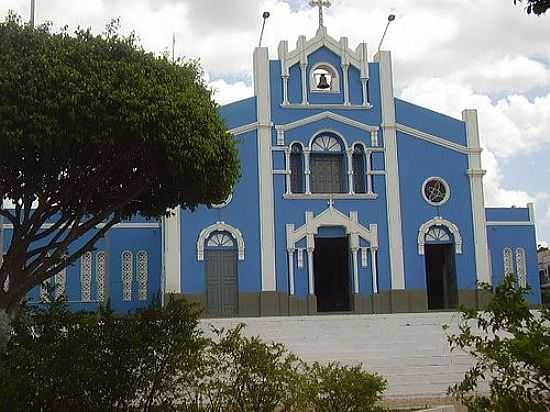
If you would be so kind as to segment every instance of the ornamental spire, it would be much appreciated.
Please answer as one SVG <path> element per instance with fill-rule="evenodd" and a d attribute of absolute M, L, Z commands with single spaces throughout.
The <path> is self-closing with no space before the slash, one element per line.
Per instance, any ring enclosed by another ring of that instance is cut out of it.
<path fill-rule="evenodd" d="M 319 28 L 324 27 L 324 14 L 323 9 L 324 7 L 328 8 L 332 5 L 330 0 L 311 0 L 309 4 L 310 4 L 311 7 L 318 7 L 319 11 Z"/>

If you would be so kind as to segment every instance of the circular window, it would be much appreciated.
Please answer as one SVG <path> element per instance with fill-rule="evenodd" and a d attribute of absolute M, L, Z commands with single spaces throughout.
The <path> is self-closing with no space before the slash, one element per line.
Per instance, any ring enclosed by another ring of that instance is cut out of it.
<path fill-rule="evenodd" d="M 430 177 L 425 181 L 423 185 L 422 192 L 424 199 L 430 204 L 435 206 L 439 206 L 447 202 L 450 196 L 450 190 L 448 184 L 442 179 L 438 177 Z"/>
<path fill-rule="evenodd" d="M 233 194 L 231 193 L 226 199 L 226 200 L 220 203 L 210 205 L 214 208 L 222 208 L 227 206 L 232 200 L 232 198 Z"/>

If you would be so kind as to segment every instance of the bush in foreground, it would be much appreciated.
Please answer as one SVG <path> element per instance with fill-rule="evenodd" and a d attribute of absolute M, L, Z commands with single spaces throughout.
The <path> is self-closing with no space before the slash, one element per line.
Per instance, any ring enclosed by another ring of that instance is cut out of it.
<path fill-rule="evenodd" d="M 242 325 L 230 330 L 215 330 L 209 338 L 199 329 L 198 312 L 195 307 L 182 301 L 171 301 L 164 307 L 153 307 L 130 316 L 116 316 L 107 309 L 95 314 L 76 314 L 70 312 L 64 302 L 59 301 L 38 307 L 28 307 L 12 325 L 13 333 L 5 353 L 0 354 L 0 410 L 19 411 L 155 411 L 214 412 L 329 411 L 333 412 L 378 411 L 377 404 L 385 387 L 385 380 L 358 367 L 346 367 L 335 364 L 324 366 L 317 364 L 307 365 L 279 344 L 262 342 L 258 337 L 244 337 Z"/>
<path fill-rule="evenodd" d="M 516 286 L 517 282 L 512 276 L 507 276 L 502 284 L 496 287 L 494 297 L 484 313 L 465 309 L 459 326 L 459 334 L 448 336 L 452 350 L 464 350 L 474 358 L 474 365 L 466 374 L 462 382 L 450 388 L 450 392 L 467 406 L 470 412 L 542 412 L 550 410 L 550 310 L 546 308 L 536 312 L 531 311 L 525 297 L 528 290 Z M 488 385 L 488 393 L 484 392 L 482 385 Z M 483 285 L 484 290 L 492 290 L 489 285 Z"/>

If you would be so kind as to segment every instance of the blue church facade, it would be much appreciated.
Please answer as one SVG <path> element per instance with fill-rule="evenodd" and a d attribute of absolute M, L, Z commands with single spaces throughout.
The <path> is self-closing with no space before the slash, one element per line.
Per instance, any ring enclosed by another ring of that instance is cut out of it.
<path fill-rule="evenodd" d="M 486 208 L 484 204 L 480 141 L 476 110 L 465 110 L 458 120 L 394 97 L 391 53 L 380 50 L 370 62 L 364 42 L 351 50 L 347 38 L 333 39 L 322 25 L 313 39 L 299 38 L 293 51 L 284 40 L 279 45 L 277 59 L 269 59 L 267 47 L 254 50 L 254 96 L 219 108 L 222 116 L 238 144 L 243 173 L 231 196 L 220 204 L 201 207 L 193 212 L 175 208 L 172 217 L 156 221 L 137 219 L 117 225 L 98 243 L 95 250 L 52 280 L 75 309 L 95 310 L 99 302 L 109 300 L 116 311 L 124 312 L 148 305 L 157 296 L 166 299 L 170 294 L 202 304 L 207 316 L 268 316 L 328 313 L 390 313 L 456 309 L 460 304 L 482 308 L 488 297 L 478 290 L 478 282 L 498 284 L 506 273 L 514 273 L 521 284 L 531 286 L 530 300 L 534 305 L 540 303 L 533 208 Z M 4 248 L 10 244 L 10 226 L 3 225 Z M 45 290 L 38 288 L 30 294 L 29 300 L 38 300 Z"/>

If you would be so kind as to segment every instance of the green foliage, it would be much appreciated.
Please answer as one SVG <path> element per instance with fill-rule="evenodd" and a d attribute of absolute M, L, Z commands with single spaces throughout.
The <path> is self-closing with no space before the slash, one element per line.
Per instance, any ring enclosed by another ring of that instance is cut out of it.
<path fill-rule="evenodd" d="M 533 13 L 534 14 L 539 15 L 544 14 L 549 8 L 550 10 L 550 0 L 526 0 L 527 5 L 526 8 L 526 12 L 529 14 Z M 524 1 L 522 0 L 514 0 L 514 4 L 517 4 L 518 2 L 522 3 Z"/>
<path fill-rule="evenodd" d="M 494 298 L 489 304 L 485 312 L 477 312 L 473 310 L 464 310 L 459 327 L 459 334 L 448 336 L 452 350 L 464 350 L 473 357 L 475 364 L 466 374 L 462 382 L 449 390 L 468 407 L 470 411 L 525 412 L 550 411 L 550 312 L 547 308 L 537 312 L 530 311 L 525 296 L 527 290 L 516 286 L 516 282 L 513 276 L 507 276 L 501 285 L 496 287 Z M 490 285 L 483 285 L 484 289 L 491 290 Z"/>
<path fill-rule="evenodd" d="M 137 214 L 147 217 L 166 215 L 168 209 L 178 205 L 189 208 L 226 198 L 239 175 L 238 151 L 234 139 L 227 131 L 211 92 L 204 83 L 202 70 L 196 62 L 172 62 L 164 57 L 145 52 L 137 43 L 134 34 L 126 37 L 119 34 L 116 21 L 108 27 L 106 33 L 97 35 L 88 30 L 53 32 L 47 25 L 36 28 L 22 24 L 17 16 L 11 15 L 0 26 L 0 200 L 10 199 L 15 205 L 15 210 L 0 210 L 0 215 L 14 226 L 13 237 L 0 271 L 0 285 L 10 275 L 9 292 L 0 291 L 0 309 L 13 309 L 28 291 L 75 261 L 115 224 Z M 80 249 L 70 248 L 79 240 L 86 240 Z M 53 224 L 52 228 L 41 230 L 45 223 Z M 99 230 L 94 230 L 99 223 L 106 224 Z"/>
<path fill-rule="evenodd" d="M 342 366 L 337 363 L 331 363 L 326 365 L 314 364 L 306 368 L 304 393 L 302 395 L 302 402 L 312 410 L 319 412 L 374 412 L 383 410 L 378 404 L 387 384 L 383 378 L 375 374 L 370 374 L 364 371 L 360 365 L 352 367 Z"/>
<path fill-rule="evenodd" d="M 6 353 L 0 356 L 0 410 L 19 411 L 136 411 L 166 410 L 175 404 L 179 385 L 188 378 L 188 372 L 196 368 L 204 341 L 197 329 L 197 312 L 190 306 L 181 302 L 170 302 L 165 309 L 151 308 L 130 317 L 115 317 L 108 309 L 96 314 L 76 314 L 69 312 L 64 302 L 55 302 L 45 309 L 34 308 L 16 319 L 12 324 L 14 332 Z"/>
<path fill-rule="evenodd" d="M 369 374 L 359 367 L 345 367 L 334 364 L 323 366 L 316 363 L 309 366 L 290 353 L 280 344 L 262 342 L 258 337 L 244 337 L 242 325 L 230 330 L 214 330 L 211 337 L 206 337 L 198 326 L 197 310 L 182 301 L 170 301 L 165 308 L 153 307 L 134 315 L 118 317 L 106 309 L 96 314 L 77 314 L 69 312 L 64 302 L 58 301 L 43 307 L 30 307 L 12 323 L 13 333 L 6 352 L 0 355 L 0 410 L 18 411 L 122 411 L 239 412 L 310 411 L 329 412 L 379 411 L 377 404 L 385 387 L 385 381 L 378 376 Z"/>
<path fill-rule="evenodd" d="M 243 412 L 267 412 L 274 411 L 280 405 L 290 405 L 296 392 L 296 383 L 299 377 L 299 370 L 301 363 L 297 357 L 287 352 L 283 345 L 274 343 L 266 344 L 257 337 L 245 337 L 242 333 L 244 324 L 230 330 L 214 330 L 215 337 L 203 355 L 203 364 L 197 386 L 190 393 L 200 395 L 196 406 L 202 405 L 204 410 L 214 412 L 234 411 Z"/>

